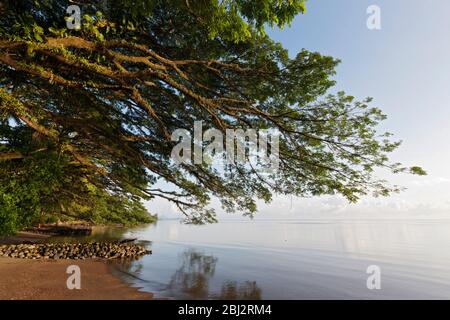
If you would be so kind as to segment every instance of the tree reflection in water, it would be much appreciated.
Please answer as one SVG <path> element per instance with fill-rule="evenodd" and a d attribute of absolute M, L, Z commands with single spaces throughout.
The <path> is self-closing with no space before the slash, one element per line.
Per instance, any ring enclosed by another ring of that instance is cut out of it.
<path fill-rule="evenodd" d="M 215 256 L 203 254 L 195 250 L 190 249 L 184 252 L 181 256 L 181 265 L 176 271 L 172 277 L 167 289 L 176 296 L 181 298 L 196 299 L 206 299 L 210 298 L 217 299 L 261 299 L 261 290 L 254 281 L 247 281 L 240 284 L 235 281 L 224 281 L 220 294 L 215 294 L 210 292 L 210 282 L 214 275 L 218 259 Z"/>
<path fill-rule="evenodd" d="M 225 300 L 261 300 L 261 289 L 257 285 L 255 281 L 246 281 L 240 285 L 234 281 L 226 281 L 222 286 L 221 295 L 215 298 Z"/>

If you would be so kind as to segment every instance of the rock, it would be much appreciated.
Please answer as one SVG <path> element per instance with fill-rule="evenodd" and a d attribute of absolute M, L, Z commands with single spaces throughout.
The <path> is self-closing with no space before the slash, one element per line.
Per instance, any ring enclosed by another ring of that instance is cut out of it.
<path fill-rule="evenodd" d="M 128 242 L 105 242 L 101 243 L 97 242 L 85 243 L 68 243 L 31 244 L 9 245 L 0 245 L 0 256 L 28 259 L 72 259 L 76 260 L 93 258 L 112 259 L 137 259 L 146 254 L 151 254 L 151 251 L 142 246 Z"/>

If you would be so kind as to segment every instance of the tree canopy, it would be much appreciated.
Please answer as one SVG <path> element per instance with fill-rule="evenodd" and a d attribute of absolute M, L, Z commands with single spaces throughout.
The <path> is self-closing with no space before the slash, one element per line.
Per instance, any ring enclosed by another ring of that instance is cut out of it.
<path fill-rule="evenodd" d="M 341 194 L 352 202 L 367 194 L 387 195 L 399 189 L 374 176 L 374 168 L 382 167 L 394 172 L 425 173 L 420 167 L 406 167 L 389 161 L 388 154 L 400 145 L 391 139 L 391 134 L 377 132 L 377 124 L 386 118 L 380 109 L 370 106 L 371 99 L 359 101 L 343 92 L 328 94 L 339 60 L 303 49 L 292 59 L 285 48 L 265 35 L 266 26 L 286 26 L 296 15 L 306 12 L 303 0 L 169 0 L 79 1 L 45 0 L 0 1 L 0 223 L 6 231 L 32 223 L 38 216 L 51 214 L 106 221 L 125 220 L 141 221 L 145 210 L 140 201 L 159 197 L 172 202 L 193 222 L 215 222 L 215 212 L 208 206 L 212 197 L 217 197 L 227 211 L 240 211 L 247 215 L 255 214 L 257 198 L 269 202 L 275 193 L 305 196 Z M 279 170 L 263 175 L 254 167 L 239 163 L 220 171 L 211 164 L 173 163 L 170 153 L 175 144 L 170 135 L 176 128 L 192 131 L 194 120 L 224 132 L 228 129 L 277 129 L 280 133 Z M 82 16 L 81 27 L 77 30 L 67 29 L 67 6 L 74 4 L 80 7 Z"/>

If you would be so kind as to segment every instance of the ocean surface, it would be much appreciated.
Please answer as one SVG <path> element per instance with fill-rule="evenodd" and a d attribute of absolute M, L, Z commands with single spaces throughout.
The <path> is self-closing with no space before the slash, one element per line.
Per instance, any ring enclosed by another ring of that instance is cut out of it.
<path fill-rule="evenodd" d="M 161 220 L 156 224 L 140 228 L 107 232 L 102 237 L 138 238 L 154 253 L 136 261 L 112 264 L 113 272 L 133 286 L 152 293 L 158 298 L 189 299 L 450 299 L 450 220 L 321 220 L 254 220 L 240 219 L 222 221 L 217 224 L 200 226 L 183 224 L 177 220 Z M 379 271 L 380 289 L 368 289 L 367 280 L 374 273 L 367 273 L 368 266 L 374 266 Z"/>

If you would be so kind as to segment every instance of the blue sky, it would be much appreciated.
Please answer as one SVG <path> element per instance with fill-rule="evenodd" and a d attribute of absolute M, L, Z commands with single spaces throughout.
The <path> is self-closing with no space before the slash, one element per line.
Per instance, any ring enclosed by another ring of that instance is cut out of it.
<path fill-rule="evenodd" d="M 396 138 L 403 140 L 403 145 L 393 154 L 392 159 L 408 165 L 420 165 L 430 174 L 426 177 L 381 175 L 394 183 L 404 186 L 409 189 L 390 198 L 378 199 L 367 198 L 357 205 L 348 205 L 346 201 L 337 197 L 324 197 L 316 199 L 296 199 L 278 198 L 271 204 L 261 206 L 261 216 L 272 216 L 275 211 L 285 215 L 350 214 L 365 215 L 369 214 L 407 216 L 450 216 L 450 17 L 450 0 L 445 0 L 309 0 L 306 14 L 297 17 L 289 28 L 268 30 L 269 36 L 285 45 L 292 57 L 303 48 L 342 59 L 342 63 L 337 70 L 337 88 L 361 99 L 370 96 L 374 98 L 373 105 L 379 107 L 388 115 L 388 119 L 380 129 L 394 133 Z M 369 30 L 365 24 L 369 15 L 365 12 L 370 5 L 378 5 L 381 10 L 381 30 Z M 167 204 L 160 203 L 149 206 L 167 212 L 172 210 Z"/>
<path fill-rule="evenodd" d="M 446 142 L 450 117 L 450 1 L 444 0 L 388 0 L 384 1 L 346 0 L 333 1 L 323 0 L 309 0 L 307 13 L 297 18 L 289 29 L 269 31 L 270 35 L 289 49 L 291 56 L 303 48 L 340 58 L 342 62 L 337 71 L 337 87 L 360 98 L 371 96 L 375 98 L 374 104 L 382 108 L 389 117 L 384 127 L 395 133 L 405 142 L 398 155 L 405 162 L 420 162 L 432 173 L 450 174 L 450 169 L 443 160 L 450 160 L 450 143 Z M 382 30 L 369 31 L 366 26 L 366 8 L 372 4 L 376 4 L 381 8 Z"/>

